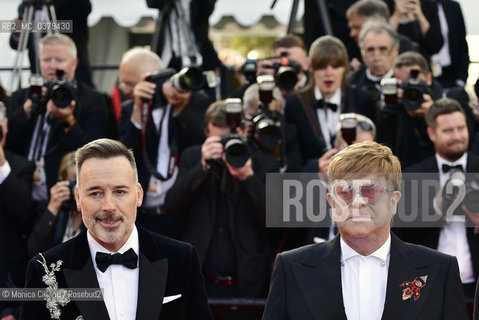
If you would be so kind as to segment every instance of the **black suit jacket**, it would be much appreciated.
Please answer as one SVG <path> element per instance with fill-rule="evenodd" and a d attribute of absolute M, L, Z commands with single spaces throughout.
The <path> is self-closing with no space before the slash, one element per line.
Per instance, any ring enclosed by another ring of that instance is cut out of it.
<path fill-rule="evenodd" d="M 73 151 L 91 141 L 100 138 L 106 137 L 108 120 L 107 115 L 107 107 L 105 97 L 100 93 L 89 88 L 81 83 L 78 83 L 78 87 L 75 91 L 75 99 L 77 103 L 74 112 L 76 122 L 66 134 L 62 123 L 56 119 L 51 119 L 51 127 L 45 154 L 45 171 L 48 188 L 51 188 L 57 181 L 59 167 L 62 156 L 66 153 Z M 6 148 L 27 158 L 36 123 L 35 118 L 28 119 L 23 109 L 23 105 L 28 96 L 28 89 L 22 89 L 17 91 L 12 95 L 11 99 L 6 102 L 9 125 Z"/>
<path fill-rule="evenodd" d="M 391 249 L 385 303 L 382 318 L 386 320 L 403 319 L 467 319 L 463 290 L 459 277 L 458 265 L 455 258 L 424 247 L 405 243 L 391 233 Z M 332 241 L 307 246 L 277 255 L 271 282 L 270 292 L 266 304 L 263 320 L 299 319 L 303 320 L 312 319 L 346 319 L 342 292 L 340 254 L 340 237 L 336 236 Z M 421 289 L 419 298 L 416 302 L 412 299 L 403 300 L 401 284 L 406 281 L 411 281 L 417 277 L 428 275 L 426 285 Z"/>
<path fill-rule="evenodd" d="M 212 319 L 207 302 L 203 278 L 200 272 L 197 255 L 194 248 L 188 244 L 180 242 L 146 230 L 137 225 L 139 238 L 139 281 L 137 311 L 136 319 Z M 80 235 L 43 253 L 48 266 L 60 260 L 63 262 L 60 271 L 55 273 L 59 288 L 99 288 L 87 240 L 87 231 L 83 231 Z M 105 304 L 101 301 L 97 302 L 87 301 L 71 301 L 66 306 L 61 308 L 62 314 L 61 319 L 74 319 L 81 314 L 84 319 L 109 319 Z M 33 288 L 42 288 L 46 287 L 41 278 L 45 273 L 42 266 L 37 260 L 43 261 L 38 254 L 30 261 L 26 276 L 26 287 Z M 50 315 L 46 307 L 46 302 L 23 302 L 21 319 L 50 319 Z M 180 298 L 164 304 L 162 302 L 164 297 L 181 294 Z"/>
<path fill-rule="evenodd" d="M 320 124 L 317 115 L 317 104 L 314 94 L 314 88 L 310 88 L 287 96 L 286 100 L 285 115 L 285 121 L 292 124 L 296 127 L 303 166 L 307 164 L 310 159 L 318 159 L 326 150 L 326 144 L 321 132 Z M 349 86 L 344 92 L 341 104 L 341 112 L 354 112 L 365 115 L 373 121 L 375 120 L 375 111 L 374 104 L 368 94 L 360 90 L 354 86 Z"/>
<path fill-rule="evenodd" d="M 28 259 L 26 251 L 25 238 L 28 234 L 32 225 L 33 213 L 31 197 L 32 193 L 32 180 L 34 169 L 33 163 L 27 161 L 23 158 L 6 150 L 5 152 L 6 158 L 11 168 L 11 171 L 7 178 L 0 184 L 0 287 L 23 286 L 24 274 Z M 8 305 L 15 304 L 11 302 L 0 302 L 0 311 Z"/>
<path fill-rule="evenodd" d="M 433 228 L 401 228 L 397 230 L 397 234 L 405 241 L 423 245 L 437 250 L 441 228 L 435 227 Z M 477 278 L 479 274 L 479 235 L 474 234 L 474 228 L 467 228 L 466 233 L 471 255 L 475 278 Z M 405 169 L 405 173 L 437 173 L 437 181 L 439 181 L 439 171 L 437 162 L 435 156 L 432 156 L 419 163 L 416 164 Z M 479 156 L 469 153 L 468 152 L 466 171 L 468 173 L 479 173 Z M 432 211 L 432 199 L 430 199 L 427 205 Z M 417 211 L 421 210 L 419 207 Z M 432 193 L 431 196 L 435 196 Z"/>

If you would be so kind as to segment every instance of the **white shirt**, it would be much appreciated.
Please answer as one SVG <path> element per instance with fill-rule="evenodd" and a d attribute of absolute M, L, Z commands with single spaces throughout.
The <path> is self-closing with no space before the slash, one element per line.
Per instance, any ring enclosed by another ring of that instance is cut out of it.
<path fill-rule="evenodd" d="M 120 320 L 129 319 L 136 319 L 137 302 L 138 296 L 139 274 L 139 268 L 130 269 L 122 265 L 110 265 L 103 274 L 97 267 L 95 261 L 96 252 L 101 252 L 113 254 L 102 246 L 87 232 L 87 238 L 93 263 L 100 288 L 103 290 L 103 297 L 110 319 L 116 319 Z M 131 234 L 124 245 L 116 252 L 123 253 L 132 248 L 138 256 L 139 254 L 139 248 L 138 233 L 135 225 Z"/>
<path fill-rule="evenodd" d="M 381 319 L 383 312 L 386 295 L 387 281 L 390 257 L 391 237 L 390 235 L 383 245 L 369 256 L 362 256 L 347 245 L 342 238 L 340 239 L 341 257 L 341 273 L 343 301 L 346 315 L 348 320 L 376 320 Z"/>
<path fill-rule="evenodd" d="M 462 283 L 475 283 L 473 267 L 469 245 L 467 239 L 465 221 L 454 221 L 441 228 L 437 250 L 439 251 L 456 257 L 458 261 L 461 279 Z M 458 165 L 462 165 L 465 173 L 467 162 L 467 153 L 453 163 L 447 161 L 442 158 L 436 153 L 436 158 L 438 166 L 441 186 L 445 184 L 450 177 L 450 171 L 446 175 L 442 170 L 442 165 L 445 164 L 452 166 Z M 437 214 L 443 216 L 442 209 L 437 207 L 435 200 L 434 203 L 434 208 Z"/>
<path fill-rule="evenodd" d="M 328 100 L 324 99 L 327 102 L 335 104 L 339 107 L 334 112 L 328 108 L 327 110 L 321 109 L 317 109 L 317 115 L 323 137 L 326 143 L 326 146 L 329 151 L 334 145 L 334 140 L 330 139 L 335 137 L 336 133 L 336 129 L 338 124 L 341 111 L 341 101 L 342 93 L 341 89 L 337 89 L 332 98 Z M 323 99 L 323 96 L 321 92 L 318 87 L 314 88 L 315 99 L 318 100 Z"/>
<path fill-rule="evenodd" d="M 2 184 L 11 172 L 11 168 L 8 161 L 4 161 L 6 162 L 1 166 L 0 167 L 0 184 Z"/>
<path fill-rule="evenodd" d="M 167 109 L 159 108 L 152 110 L 151 117 L 156 129 L 159 134 L 158 157 L 156 170 L 165 178 L 168 174 L 168 166 L 172 166 L 175 164 L 170 164 L 170 149 L 168 141 L 169 141 L 169 123 L 170 113 L 174 111 L 169 103 L 166 108 Z M 153 208 L 164 204 L 167 191 L 172 187 L 176 179 L 178 172 L 178 168 L 175 166 L 172 177 L 165 181 L 161 181 L 152 176 L 147 189 L 143 206 L 146 208 Z M 132 123 L 139 129 L 142 127 L 132 119 Z"/>

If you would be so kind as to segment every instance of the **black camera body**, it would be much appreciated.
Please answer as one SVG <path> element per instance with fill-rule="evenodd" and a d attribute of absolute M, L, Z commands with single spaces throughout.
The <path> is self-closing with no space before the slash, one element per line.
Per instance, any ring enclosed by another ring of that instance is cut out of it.
<path fill-rule="evenodd" d="M 419 109 L 424 101 L 423 96 L 425 94 L 431 94 L 431 91 L 428 85 L 425 81 L 418 78 L 419 70 L 411 70 L 410 78 L 407 82 L 400 84 L 396 78 L 381 79 L 381 90 L 384 96 L 384 100 L 386 104 L 394 104 L 398 102 L 397 91 L 398 88 L 402 88 L 403 92 L 402 103 L 407 111 L 413 111 Z"/>
<path fill-rule="evenodd" d="M 71 82 L 66 81 L 64 78 L 65 72 L 62 70 L 56 70 L 57 79 L 46 83 L 45 85 L 47 88 L 47 93 L 45 101 L 47 101 L 51 99 L 54 104 L 59 108 L 65 108 L 71 104 L 72 100 L 74 100 L 74 88 Z"/>
<path fill-rule="evenodd" d="M 240 126 L 243 120 L 241 99 L 235 98 L 226 99 L 226 118 L 227 126 L 231 129 L 231 133 L 220 138 L 224 148 L 225 158 L 230 165 L 236 168 L 240 168 L 245 165 L 250 156 L 249 152 L 247 139 L 237 132 L 236 128 Z"/>
<path fill-rule="evenodd" d="M 249 84 L 255 83 L 256 81 L 257 67 L 257 61 L 255 60 L 247 59 L 243 65 L 242 65 L 240 70 L 243 74 Z"/>
<path fill-rule="evenodd" d="M 168 68 L 154 72 L 145 80 L 156 84 L 156 90 L 153 99 L 153 105 L 162 105 L 166 104 L 166 100 L 162 92 L 162 84 L 168 80 L 176 90 L 180 92 L 195 91 L 200 90 L 204 84 L 204 76 L 201 68 L 193 66 L 183 68 L 178 74 L 173 68 Z"/>
<path fill-rule="evenodd" d="M 72 211 L 77 209 L 75 198 L 75 191 L 76 183 L 76 179 L 71 179 L 70 181 L 69 179 L 69 183 L 68 187 L 70 191 L 70 198 L 62 203 L 62 208 L 69 211 Z"/>
<path fill-rule="evenodd" d="M 288 59 L 288 52 L 281 52 L 280 61 L 273 64 L 273 68 L 275 71 L 275 77 L 277 86 L 282 89 L 289 91 L 293 90 L 298 80 L 298 75 L 301 70 L 301 66 L 296 62 L 292 60 Z"/>

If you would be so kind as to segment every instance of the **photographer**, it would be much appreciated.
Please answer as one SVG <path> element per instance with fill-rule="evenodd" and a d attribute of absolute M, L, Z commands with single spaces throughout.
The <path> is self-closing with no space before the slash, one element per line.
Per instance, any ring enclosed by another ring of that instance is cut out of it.
<path fill-rule="evenodd" d="M 151 230 L 174 237 L 179 236 L 170 218 L 164 215 L 163 205 L 165 200 L 165 195 L 174 183 L 178 172 L 178 162 L 184 149 L 189 146 L 202 143 L 205 137 L 204 130 L 202 124 L 205 111 L 210 101 L 204 93 L 187 88 L 182 88 L 180 84 L 174 83 L 174 79 L 179 79 L 178 74 L 174 75 L 169 69 L 164 69 L 160 58 L 154 53 L 145 49 L 133 49 L 125 53 L 120 66 L 120 78 L 122 82 L 130 87 L 133 99 L 125 102 L 122 107 L 122 112 L 119 122 L 119 133 L 120 139 L 124 144 L 133 149 L 138 166 L 139 181 L 145 191 L 145 197 L 137 220 Z"/>
<path fill-rule="evenodd" d="M 284 121 L 284 114 L 283 97 L 280 90 L 276 85 L 272 76 L 259 76 L 257 83 L 251 85 L 246 91 L 243 98 L 243 105 L 246 118 L 249 124 L 249 134 L 257 146 L 262 150 L 263 162 L 266 166 L 265 170 L 268 172 L 300 172 L 302 164 L 300 150 L 298 144 L 297 131 L 295 126 Z"/>
<path fill-rule="evenodd" d="M 6 148 L 23 156 L 36 163 L 36 169 L 34 177 L 33 199 L 37 201 L 48 200 L 48 189 L 55 184 L 61 157 L 66 153 L 74 150 L 87 142 L 106 135 L 107 113 L 107 106 L 104 96 L 81 83 L 74 81 L 75 70 L 78 62 L 74 42 L 68 37 L 61 34 L 52 34 L 44 37 L 40 42 L 40 63 L 41 75 L 47 83 L 43 87 L 43 79 L 36 77 L 30 88 L 16 91 L 7 102 L 7 112 L 10 123 L 10 128 Z"/>
<path fill-rule="evenodd" d="M 22 157 L 4 149 L 8 129 L 7 126 L 8 122 L 5 118 L 5 108 L 0 101 L 0 215 L 0 287 L 5 288 L 23 287 L 24 283 L 24 276 L 28 259 L 25 240 L 31 228 L 31 222 L 33 219 L 32 198 L 32 178 L 34 170 L 34 164 Z M 0 317 L 15 316 L 18 305 L 14 302 L 10 301 L 2 301 L 0 304 Z"/>
<path fill-rule="evenodd" d="M 431 222 L 429 227 L 416 228 L 416 223 L 413 227 L 399 229 L 397 233 L 405 241 L 424 245 L 456 257 L 458 261 L 461 279 L 465 289 L 466 299 L 473 299 L 475 281 L 479 274 L 479 236 L 477 232 L 479 225 L 477 213 L 473 213 L 466 209 L 464 205 L 460 204 L 457 208 L 465 214 L 467 222 L 449 221 L 444 208 L 441 204 L 446 202 L 441 188 L 437 194 L 430 193 L 427 203 L 420 203 L 419 207 L 407 207 L 406 210 L 417 210 L 419 218 L 425 208 L 443 219 L 442 227 L 438 227 Z M 444 186 L 455 170 L 470 174 L 479 172 L 479 157 L 467 152 L 469 144 L 469 135 L 466 120 L 466 115 L 464 110 L 457 101 L 447 98 L 436 100 L 426 113 L 427 132 L 434 146 L 435 154 L 428 158 L 412 166 L 406 168 L 405 172 L 414 173 L 428 173 L 435 174 L 435 180 L 440 182 L 440 187 Z M 428 191 L 423 189 L 422 193 Z"/>
<path fill-rule="evenodd" d="M 80 213 L 77 209 L 74 194 L 74 188 L 76 184 L 76 179 L 74 152 L 68 152 L 61 160 L 58 176 L 59 180 L 50 190 L 50 199 L 46 210 L 34 227 L 27 241 L 28 256 L 33 257 L 39 253 L 47 250 L 52 247 L 68 240 L 79 234 L 83 227 L 82 218 Z"/>
<path fill-rule="evenodd" d="M 186 226 L 183 240 L 192 244 L 197 248 L 206 282 L 206 289 L 209 297 L 219 297 L 223 298 L 238 297 L 256 298 L 265 296 L 271 260 L 265 228 L 265 188 L 258 174 L 256 157 L 249 153 L 246 138 L 241 138 L 242 106 L 238 100 L 227 100 L 213 103 L 205 113 L 205 130 L 208 137 L 202 145 L 193 146 L 185 150 L 180 163 L 177 181 L 167 195 L 165 203 L 166 213 L 184 218 Z"/>
<path fill-rule="evenodd" d="M 414 164 L 434 154 L 434 148 L 428 136 L 424 115 L 436 99 L 443 97 L 449 97 L 457 100 L 464 108 L 469 129 L 472 133 L 474 126 L 472 113 L 468 105 L 468 95 L 463 89 L 452 89 L 444 92 L 439 83 L 433 79 L 426 59 L 418 53 L 412 52 L 405 52 L 398 56 L 395 62 L 394 71 L 395 78 L 390 85 L 388 79 L 383 80 L 383 90 L 385 106 L 380 111 L 377 124 L 378 130 L 378 141 L 387 144 L 399 158 L 404 167 Z"/>

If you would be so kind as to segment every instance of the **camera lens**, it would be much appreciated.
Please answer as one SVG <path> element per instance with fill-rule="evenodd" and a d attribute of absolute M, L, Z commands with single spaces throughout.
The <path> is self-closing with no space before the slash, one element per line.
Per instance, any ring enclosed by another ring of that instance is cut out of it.
<path fill-rule="evenodd" d="M 277 74 L 277 79 L 278 87 L 288 91 L 293 89 L 296 84 L 298 80 L 297 74 L 296 73 L 292 68 L 288 67 L 280 67 Z"/>
<path fill-rule="evenodd" d="M 68 106 L 71 102 L 73 99 L 73 97 L 71 89 L 65 85 L 61 84 L 62 85 L 55 85 L 52 90 L 51 97 L 52 100 L 55 105 L 59 108 L 64 108 Z"/>
<path fill-rule="evenodd" d="M 183 69 L 178 73 L 171 78 L 173 85 L 177 90 L 182 91 L 193 91 L 198 90 L 202 88 L 204 83 L 204 77 L 201 69 L 197 67 L 188 67 Z"/>
<path fill-rule="evenodd" d="M 249 153 L 247 145 L 243 140 L 236 138 L 230 138 L 224 143 L 224 147 L 225 155 L 227 161 L 232 167 L 239 168 L 243 167 L 249 158 Z"/>

